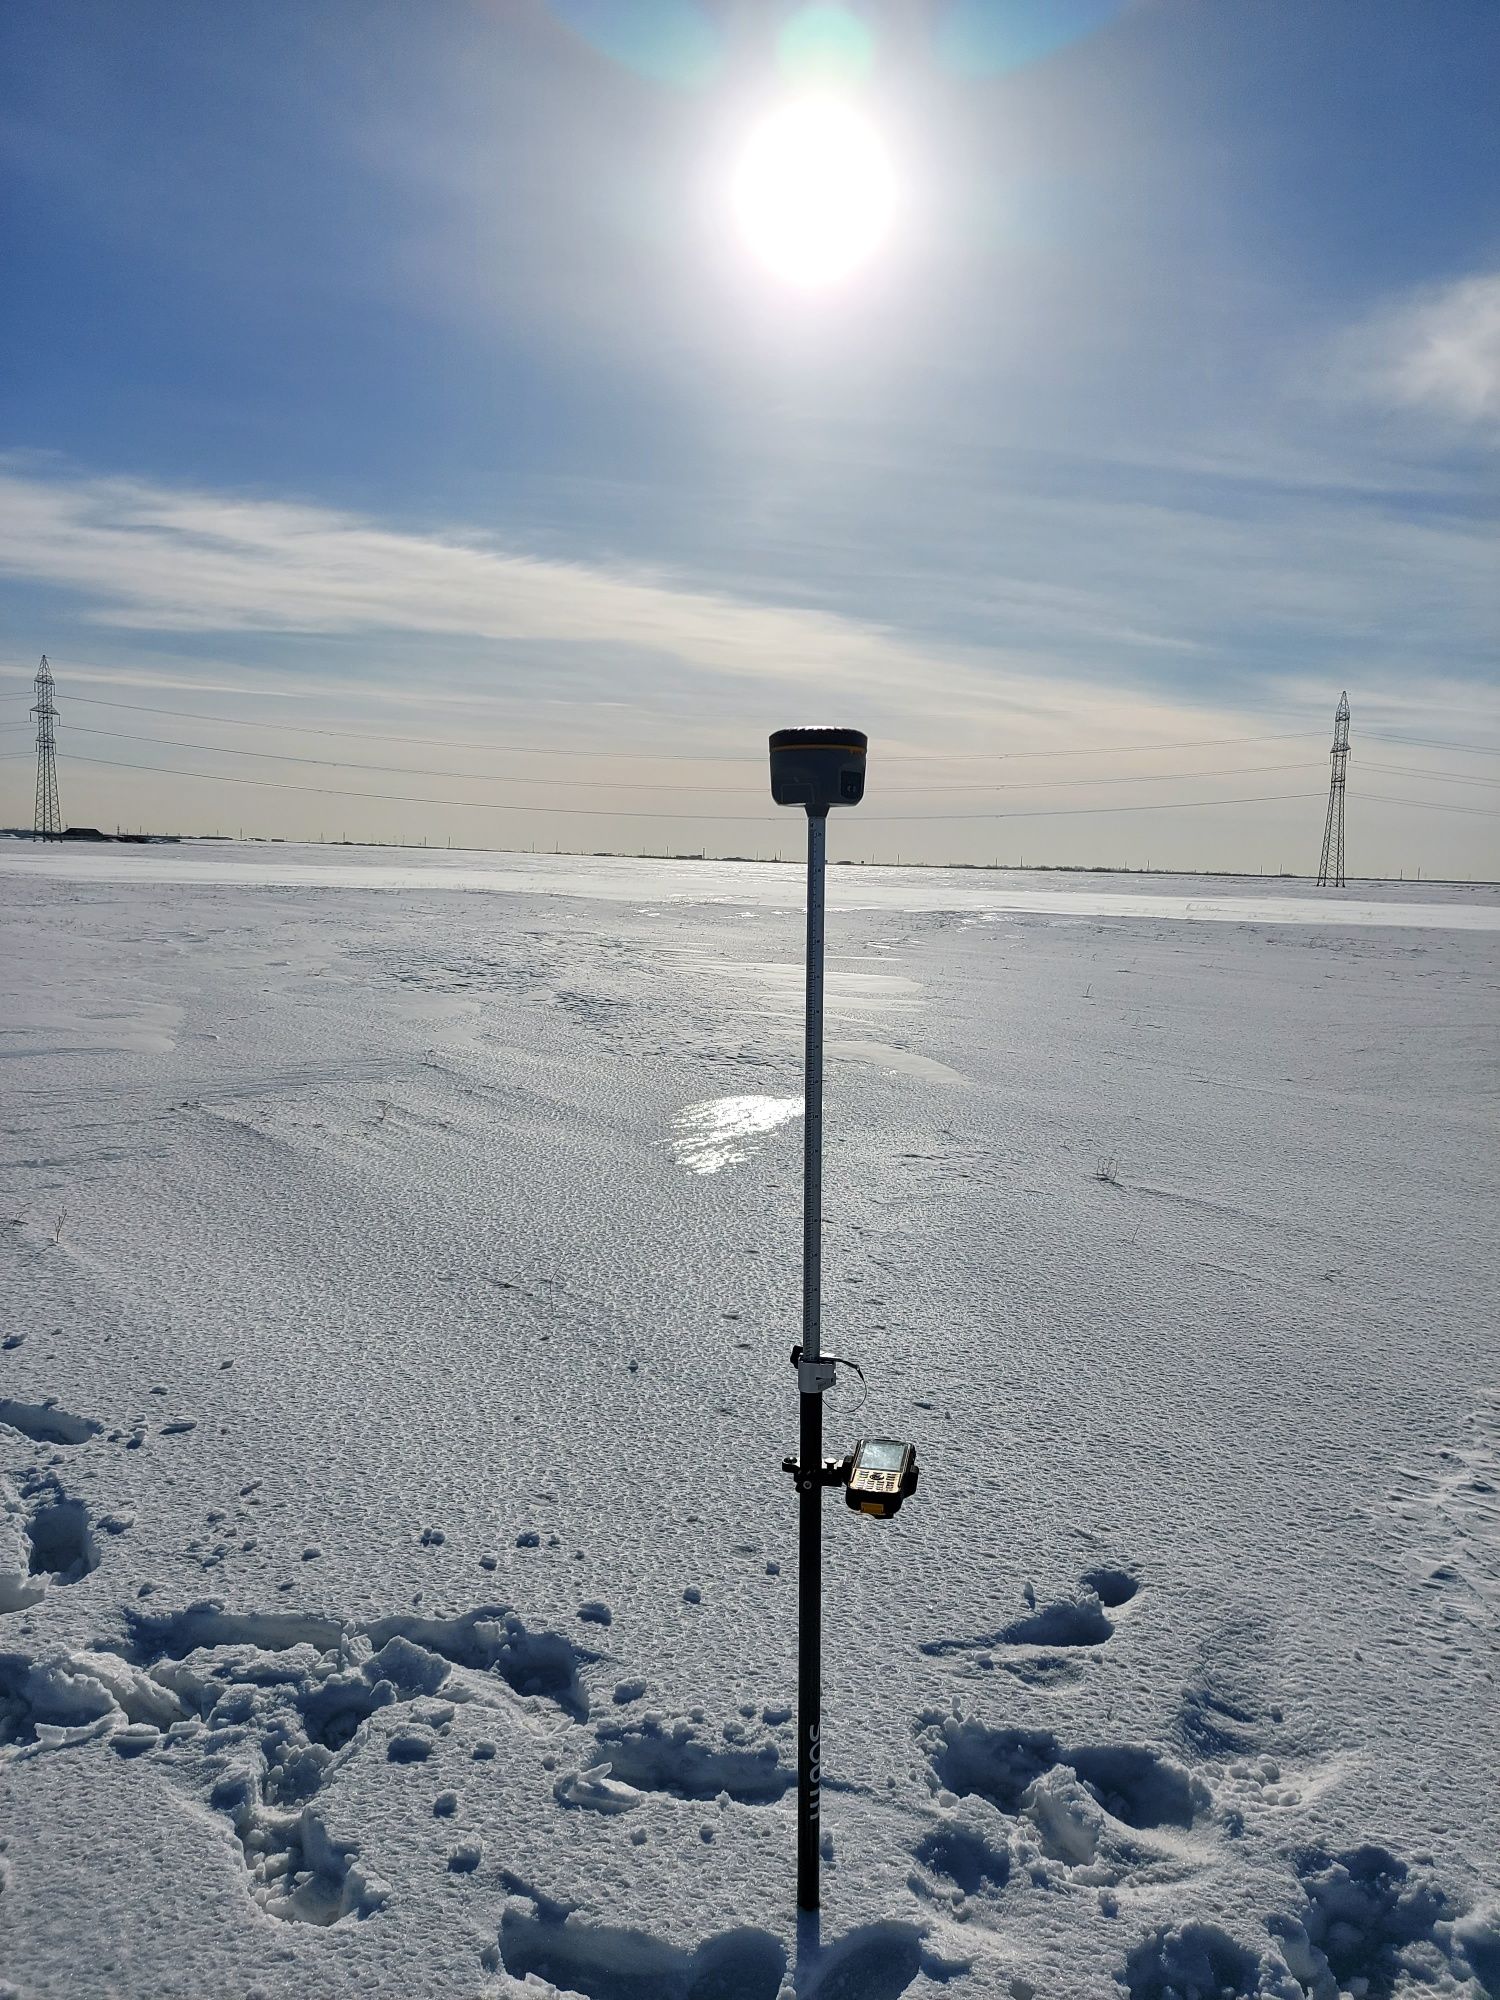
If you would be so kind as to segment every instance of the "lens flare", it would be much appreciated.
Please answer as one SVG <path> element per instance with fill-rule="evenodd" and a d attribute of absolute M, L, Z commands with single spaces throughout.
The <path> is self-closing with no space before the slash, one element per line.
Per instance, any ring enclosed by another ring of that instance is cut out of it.
<path fill-rule="evenodd" d="M 965 76 L 976 78 L 1003 75 L 1053 56 L 1107 27 L 1131 8 L 1132 0 L 955 0 L 936 28 L 935 47 L 939 62 Z"/>
<path fill-rule="evenodd" d="M 815 4 L 803 8 L 786 22 L 776 40 L 777 59 L 783 71 L 796 87 L 844 86 L 861 81 L 868 75 L 874 60 L 874 38 L 865 23 L 841 5 Z"/>
<path fill-rule="evenodd" d="M 733 181 L 733 205 L 747 247 L 776 275 L 791 284 L 812 289 L 835 284 L 868 260 L 888 235 L 896 207 L 896 182 L 886 149 L 872 123 L 849 102 L 823 95 L 793 98 L 766 118 L 750 135 Z"/>

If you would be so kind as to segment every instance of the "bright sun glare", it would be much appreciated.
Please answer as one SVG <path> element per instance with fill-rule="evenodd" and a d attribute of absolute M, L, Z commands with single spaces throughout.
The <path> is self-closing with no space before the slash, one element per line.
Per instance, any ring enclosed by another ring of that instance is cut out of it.
<path fill-rule="evenodd" d="M 849 104 L 833 97 L 810 96 L 794 99 L 767 116 L 752 133 L 739 162 L 733 186 L 734 206 L 743 236 L 754 254 L 783 281 L 810 288 L 834 284 L 870 258 L 888 233 L 895 207 L 895 183 L 889 156 L 873 124 Z"/>

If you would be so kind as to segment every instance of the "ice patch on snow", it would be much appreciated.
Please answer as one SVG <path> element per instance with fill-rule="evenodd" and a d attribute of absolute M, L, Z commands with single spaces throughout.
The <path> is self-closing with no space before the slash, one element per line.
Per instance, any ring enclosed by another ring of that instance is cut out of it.
<path fill-rule="evenodd" d="M 828 1055 L 931 1081 L 964 1083 L 968 1080 L 961 1072 L 934 1058 L 878 1041 L 846 1040 L 829 1042 Z"/>
<path fill-rule="evenodd" d="M 681 861 L 660 867 L 623 857 L 580 858 L 498 854 L 483 861 L 439 852 L 406 856 L 399 865 L 357 850 L 331 860 L 328 848 L 287 844 L 270 860 L 263 847 L 224 843 L 209 851 L 42 850 L 8 844 L 0 854 L 0 875 L 159 887 L 177 884 L 225 887 L 537 894 L 639 905 L 644 894 L 658 905 L 706 904 L 732 894 L 734 904 L 795 911 L 804 905 L 806 876 L 802 866 Z M 1077 919 L 1110 917 L 1285 925 L 1414 927 L 1483 930 L 1500 929 L 1500 913 L 1487 884 L 1424 884 L 1410 897 L 1395 885 L 1374 882 L 1346 892 L 1316 894 L 1308 881 L 1267 891 L 1260 879 L 1205 880 L 1198 891 L 1184 894 L 1179 876 L 1142 890 L 1133 877 L 1094 876 L 1057 888 L 1054 877 L 979 879 L 974 871 L 867 867 L 840 876 L 839 889 L 855 908 L 914 913 L 1049 914 Z"/>
<path fill-rule="evenodd" d="M 674 1120 L 673 1148 L 678 1164 L 697 1175 L 707 1175 L 744 1162 L 750 1155 L 755 1141 L 803 1114 L 803 1098 L 742 1094 L 713 1099 L 686 1107 Z"/>

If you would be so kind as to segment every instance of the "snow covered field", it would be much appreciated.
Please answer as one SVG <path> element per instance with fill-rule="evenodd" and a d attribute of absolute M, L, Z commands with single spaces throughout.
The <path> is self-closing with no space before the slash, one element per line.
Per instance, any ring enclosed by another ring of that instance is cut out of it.
<path fill-rule="evenodd" d="M 26 1996 L 588 1995 L 588 2000 L 1111 2000 L 1500 1994 L 1500 1371 L 1495 1344 L 1498 900 L 1492 889 L 1164 881 L 833 871 L 825 1342 L 871 1378 L 829 1398 L 829 1445 L 885 1430 L 917 1439 L 922 1491 L 890 1526 L 827 1505 L 826 1902 L 819 1935 L 792 1915 L 794 1502 L 779 1461 L 794 1444 L 800 1114 L 800 880 L 790 867 L 191 848 L 0 853 L 5 1299 L 0 1388 L 0 1990 Z"/>

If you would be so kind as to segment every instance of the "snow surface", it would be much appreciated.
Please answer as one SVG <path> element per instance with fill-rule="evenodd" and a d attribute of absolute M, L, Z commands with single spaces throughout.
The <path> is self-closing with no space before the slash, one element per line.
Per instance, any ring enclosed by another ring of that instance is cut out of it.
<path fill-rule="evenodd" d="M 588 2000 L 1092 2000 L 1500 1994 L 1500 1371 L 1495 1340 L 1496 892 L 1244 884 L 836 870 L 831 883 L 826 1341 L 869 1375 L 829 1398 L 829 1443 L 885 1430 L 917 1439 L 922 1490 L 892 1525 L 826 1510 L 825 1912 L 800 1931 L 792 1912 L 794 1503 L 779 1460 L 793 1444 L 800 1152 L 800 881 L 790 867 L 432 856 L 395 866 L 354 851 L 223 849 L 0 853 L 6 1207 L 0 1217 L 0 1990 L 30 1996 L 586 1995 Z"/>

